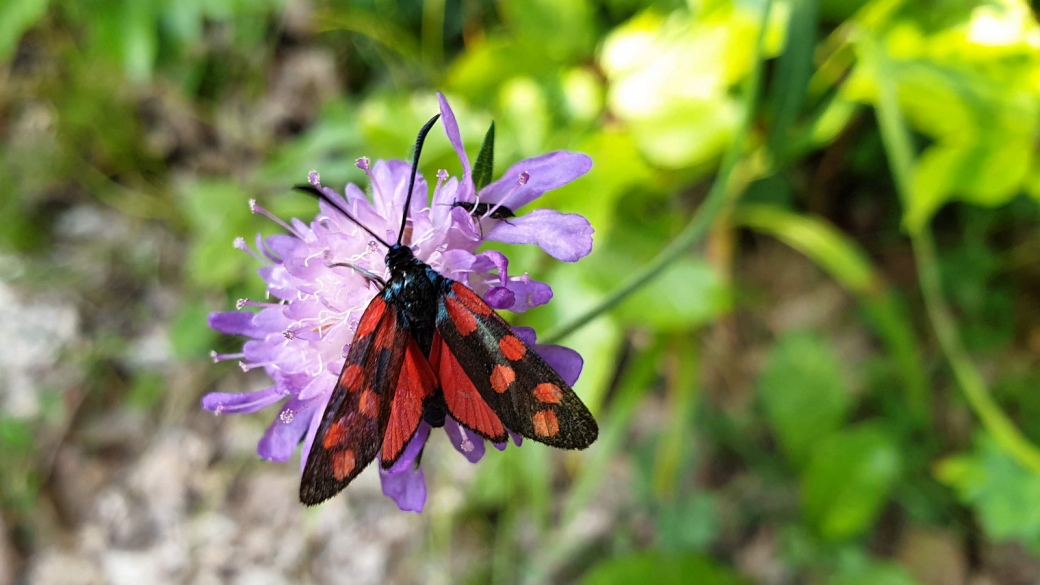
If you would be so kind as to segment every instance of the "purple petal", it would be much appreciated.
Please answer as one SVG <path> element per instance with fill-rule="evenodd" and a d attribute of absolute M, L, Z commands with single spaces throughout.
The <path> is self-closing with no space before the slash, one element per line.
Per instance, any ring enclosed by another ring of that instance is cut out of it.
<path fill-rule="evenodd" d="M 592 248 L 592 235 L 594 231 L 587 219 L 577 214 L 565 214 L 554 210 L 539 209 L 520 217 L 501 222 L 485 235 L 485 239 L 514 244 L 536 244 L 553 257 L 566 262 L 573 262 L 589 254 Z"/>
<path fill-rule="evenodd" d="M 398 223 L 407 197 L 411 170 L 411 164 L 401 160 L 378 160 L 372 167 L 372 176 L 374 180 L 373 189 L 379 189 L 381 196 L 374 197 L 375 210 L 386 218 L 391 218 Z M 409 214 L 412 217 L 419 215 L 422 210 L 427 207 L 428 189 L 425 179 L 421 174 L 417 174 Z"/>
<path fill-rule="evenodd" d="M 470 267 L 473 272 L 489 272 L 492 270 L 497 270 L 500 278 L 505 281 L 508 277 L 508 259 L 501 252 L 493 250 L 489 250 L 476 255 Z"/>
<path fill-rule="evenodd" d="M 248 413 L 255 412 L 284 398 L 286 395 L 275 386 L 254 392 L 230 393 L 212 392 L 204 396 L 201 401 L 202 407 L 217 414 Z"/>
<path fill-rule="evenodd" d="M 506 287 L 497 286 L 489 289 L 484 296 L 484 300 L 488 305 L 497 310 L 511 309 L 516 303 L 516 295 Z"/>
<path fill-rule="evenodd" d="M 466 272 L 470 271 L 476 261 L 476 257 L 466 250 L 460 249 L 451 249 L 444 252 L 441 259 L 441 264 L 443 268 L 452 273 L 459 272 Z"/>
<path fill-rule="evenodd" d="M 496 443 L 498 442 L 493 442 L 492 444 L 496 449 L 500 451 L 504 451 L 506 448 L 508 444 L 508 442 Z"/>
<path fill-rule="evenodd" d="M 475 188 L 471 176 L 471 168 L 466 154 L 457 122 L 453 112 L 443 94 L 438 91 L 438 99 L 440 104 L 441 118 L 448 138 L 461 162 L 463 169 L 463 175 L 454 194 L 454 200 L 461 201 L 472 201 L 475 196 Z"/>
<path fill-rule="evenodd" d="M 399 458 L 388 471 L 392 473 L 399 473 L 412 467 L 415 460 L 422 451 L 429 436 L 431 428 L 426 422 L 420 421 L 418 428 Z"/>
<path fill-rule="evenodd" d="M 516 326 L 512 328 L 513 332 L 526 344 L 530 346 L 534 346 L 536 342 L 536 333 L 533 328 L 524 326 Z"/>
<path fill-rule="evenodd" d="M 522 445 L 523 437 L 516 433 L 511 430 L 507 429 L 507 431 L 516 446 L 519 447 Z"/>
<path fill-rule="evenodd" d="M 427 491 L 422 468 L 417 464 L 412 467 L 398 473 L 393 473 L 380 467 L 379 472 L 383 494 L 395 501 L 401 511 L 421 512 L 424 507 Z"/>
<path fill-rule="evenodd" d="M 438 98 L 440 106 L 441 120 L 444 126 L 447 136 L 462 164 L 464 173 L 463 178 L 464 183 L 471 176 L 471 168 L 463 144 L 457 121 L 453 112 L 445 97 L 442 93 L 438 92 Z"/>
<path fill-rule="evenodd" d="M 294 397 L 285 404 L 265 433 L 258 445 L 257 451 L 260 457 L 269 460 L 279 462 L 287 461 L 292 455 L 311 422 L 316 406 L 316 401 L 304 402 Z"/>
<path fill-rule="evenodd" d="M 483 438 L 467 429 L 450 416 L 446 416 L 445 420 L 444 429 L 455 449 L 461 453 L 472 463 L 476 463 L 481 459 L 485 452 L 485 447 Z"/>
<path fill-rule="evenodd" d="M 296 237 L 283 234 L 275 234 L 264 239 L 265 246 L 276 256 L 281 260 L 290 257 L 302 242 Z"/>
<path fill-rule="evenodd" d="M 421 422 L 419 427 L 397 462 L 389 469 L 385 469 L 379 464 L 379 472 L 383 494 L 393 499 L 402 511 L 422 512 L 427 495 L 423 472 L 416 460 L 429 436 L 430 428 L 425 422 Z"/>
<path fill-rule="evenodd" d="M 565 151 L 557 151 L 518 162 L 511 167 L 497 180 L 480 191 L 479 200 L 493 203 L 502 203 L 510 209 L 515 211 L 536 199 L 549 190 L 555 189 L 567 184 L 588 172 L 592 166 L 592 159 L 587 155 Z M 523 172 L 529 175 L 525 183 L 517 186 Z"/>
<path fill-rule="evenodd" d="M 548 284 L 533 280 L 527 274 L 517 277 L 508 277 L 508 259 L 500 252 L 494 250 L 483 252 L 475 257 L 471 267 L 472 272 L 481 276 L 487 281 L 489 289 L 484 296 L 484 300 L 495 309 L 506 309 L 515 312 L 523 312 L 530 308 L 547 303 L 552 297 L 552 291 Z M 497 278 L 491 276 L 490 270 L 497 270 Z"/>
<path fill-rule="evenodd" d="M 237 335 L 242 335 L 255 338 L 262 338 L 266 332 L 256 327 L 253 323 L 254 313 L 247 311 L 233 311 L 231 312 L 215 312 L 210 314 L 208 320 L 210 327 L 222 333 Z"/>
<path fill-rule="evenodd" d="M 577 380 L 583 368 L 583 359 L 577 351 L 563 346 L 543 344 L 536 344 L 534 347 L 535 351 L 559 374 L 568 385 L 573 386 Z"/>
<path fill-rule="evenodd" d="M 523 312 L 530 308 L 543 305 L 549 302 L 553 295 L 551 287 L 545 283 L 531 279 L 529 275 L 525 274 L 519 277 L 512 277 L 506 283 L 506 287 L 513 296 L 514 300 L 512 306 L 502 307 L 517 313 Z"/>

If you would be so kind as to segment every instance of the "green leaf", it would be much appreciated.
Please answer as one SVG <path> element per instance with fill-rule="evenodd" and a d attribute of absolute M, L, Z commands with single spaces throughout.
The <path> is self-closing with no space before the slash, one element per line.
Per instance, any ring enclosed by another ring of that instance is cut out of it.
<path fill-rule="evenodd" d="M 999 446 L 989 433 L 977 437 L 973 451 L 945 459 L 936 468 L 936 475 L 939 480 L 955 489 L 960 499 L 973 508 L 985 533 L 995 540 L 1018 539 L 1036 552 L 1040 550 L 1040 508 L 1036 504 L 1040 499 L 1040 476 L 1022 467 L 1015 459 Z"/>
<path fill-rule="evenodd" d="M 857 536 L 870 529 L 887 500 L 900 472 L 901 460 L 895 441 L 885 429 L 875 424 L 865 423 L 851 429 L 836 432 L 813 448 L 810 460 L 802 479 L 802 497 L 803 511 L 807 521 L 826 539 L 839 540 Z"/>
<path fill-rule="evenodd" d="M 0 63 L 5 62 L 13 53 L 23 33 L 43 17 L 50 0 L 6 0 L 0 4 Z"/>
<path fill-rule="evenodd" d="M 838 365 L 838 359 L 829 343 L 815 334 L 807 333 L 789 333 L 779 339 L 772 349 L 758 383 L 758 390 L 769 422 L 783 450 L 796 465 L 802 466 L 808 461 L 810 449 L 819 441 L 840 427 L 845 420 L 850 406 L 849 394 Z"/>
<path fill-rule="evenodd" d="M 663 585 L 695 583 L 699 585 L 742 585 L 750 583 L 730 570 L 720 566 L 708 559 L 695 555 L 669 555 L 656 552 L 643 552 L 606 560 L 593 567 L 580 582 L 583 585 L 640 585 L 651 582 Z"/>
<path fill-rule="evenodd" d="M 491 182 L 494 168 L 495 125 L 493 120 L 485 136 L 473 169 L 473 178 L 475 186 L 478 191 Z"/>
<path fill-rule="evenodd" d="M 897 565 L 888 563 L 875 563 L 865 569 L 857 571 L 853 574 L 845 575 L 830 580 L 826 585 L 919 585 L 918 581 L 912 577 L 903 569 Z"/>
<path fill-rule="evenodd" d="M 791 8 L 784 51 L 777 60 L 776 73 L 771 90 L 771 99 L 773 110 L 773 121 L 768 138 L 768 146 L 775 156 L 781 156 L 789 145 L 789 131 L 800 111 L 805 98 L 809 81 L 813 68 L 813 55 L 816 45 L 818 18 L 818 0 L 793 0 Z"/>

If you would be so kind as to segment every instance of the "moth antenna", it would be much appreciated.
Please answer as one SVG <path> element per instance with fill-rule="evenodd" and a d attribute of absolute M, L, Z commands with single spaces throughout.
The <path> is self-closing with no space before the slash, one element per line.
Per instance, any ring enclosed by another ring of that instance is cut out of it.
<path fill-rule="evenodd" d="M 358 220 L 351 214 L 339 203 L 312 185 L 308 184 L 300 184 L 293 186 L 293 190 L 310 195 L 320 200 L 324 201 L 345 215 L 346 217 L 372 236 L 377 241 L 389 249 L 392 246 Z"/>
<path fill-rule="evenodd" d="M 439 113 L 430 119 L 419 131 L 416 142 L 410 179 L 401 223 L 401 227 L 399 231 L 396 245 L 400 245 L 403 237 L 410 207 L 410 202 L 417 173 L 417 168 L 420 157 L 421 150 L 427 134 L 440 116 Z"/>

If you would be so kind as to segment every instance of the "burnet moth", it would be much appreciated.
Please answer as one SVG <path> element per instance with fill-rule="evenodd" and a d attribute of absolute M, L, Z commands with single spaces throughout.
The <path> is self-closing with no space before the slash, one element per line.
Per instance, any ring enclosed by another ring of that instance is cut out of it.
<path fill-rule="evenodd" d="M 509 431 L 556 448 L 585 449 L 597 439 L 598 427 L 590 412 L 560 375 L 526 344 L 490 306 L 464 284 L 444 277 L 415 257 L 410 247 L 402 244 L 420 153 L 425 137 L 439 116 L 434 116 L 418 133 L 404 213 L 396 242 L 390 245 L 317 189 L 300 189 L 326 201 L 388 248 L 385 259 L 390 275 L 389 280 L 370 275 L 382 288 L 363 312 L 339 378 L 321 420 L 301 478 L 300 499 L 307 506 L 321 503 L 339 492 L 378 456 L 384 469 L 389 469 L 400 457 L 423 420 L 433 427 L 444 426 L 446 414 L 483 438 L 498 443 L 506 442 Z M 455 204 L 472 211 L 490 211 L 488 204 Z M 494 213 L 513 213 L 500 205 Z"/>

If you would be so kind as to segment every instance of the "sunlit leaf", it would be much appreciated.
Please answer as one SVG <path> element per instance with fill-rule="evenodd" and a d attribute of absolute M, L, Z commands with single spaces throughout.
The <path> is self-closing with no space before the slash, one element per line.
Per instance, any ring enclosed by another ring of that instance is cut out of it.
<path fill-rule="evenodd" d="M 23 32 L 35 24 L 46 12 L 50 0 L 5 0 L 0 6 L 0 63 L 4 62 L 12 55 Z"/>
<path fill-rule="evenodd" d="M 1040 476 L 1024 468 L 988 435 L 979 435 L 972 451 L 944 459 L 935 469 L 938 479 L 956 490 L 961 500 L 972 507 L 985 533 L 996 540 L 1017 539 L 1030 547 L 1035 551 L 1040 550 L 1040 508 L 1035 503 L 1040 500 Z"/>
<path fill-rule="evenodd" d="M 865 423 L 852 428 L 835 432 L 814 446 L 802 479 L 801 497 L 805 518 L 825 538 L 839 540 L 859 535 L 871 528 L 887 500 L 900 473 L 901 457 L 894 438 L 881 425 Z"/>

